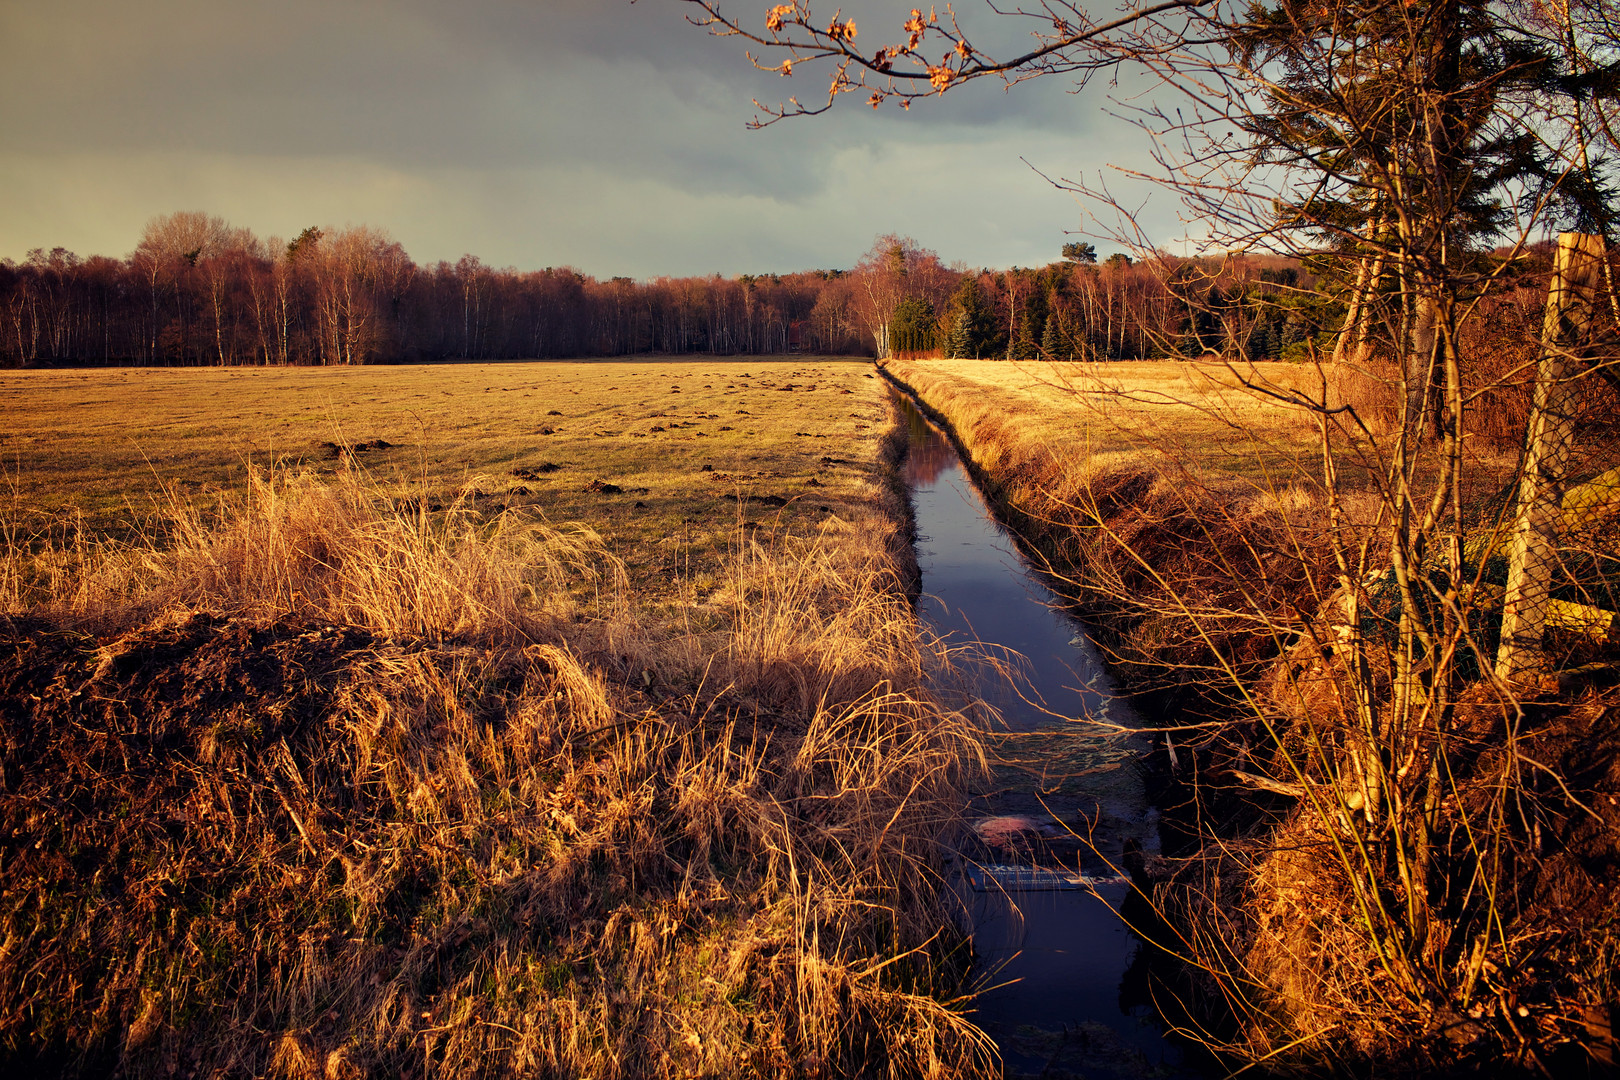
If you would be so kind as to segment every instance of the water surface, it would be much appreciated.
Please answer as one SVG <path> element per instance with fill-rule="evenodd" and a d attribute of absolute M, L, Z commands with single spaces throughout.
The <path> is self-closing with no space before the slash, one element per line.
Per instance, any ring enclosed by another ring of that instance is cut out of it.
<path fill-rule="evenodd" d="M 1130 888 L 1108 864 L 1118 867 L 1127 839 L 1156 850 L 1156 812 L 1147 798 L 1136 761 L 1149 745 L 1142 735 L 1107 736 L 1093 721 L 1135 729 L 1141 723 L 1125 702 L 1114 696 L 1094 646 L 995 520 L 948 440 L 903 397 L 899 401 L 911 429 L 906 475 L 916 515 L 922 593 L 918 614 L 950 644 L 985 643 L 992 655 L 1011 649 L 1020 673 L 1015 682 L 983 670 L 969 688 L 1000 711 L 1007 734 L 994 738 L 1003 756 L 1020 764 L 1000 767 L 972 811 L 981 820 L 1017 816 L 1044 825 L 1055 841 L 1022 862 L 1045 864 L 1042 872 L 1017 871 L 1015 858 L 989 866 L 981 851 L 965 868 L 963 893 L 972 911 L 975 948 L 984 985 L 998 984 L 978 998 L 974 1018 L 1001 1046 L 1009 1075 L 1162 1076 L 1184 1073 L 1183 1054 L 1163 1035 L 1146 989 L 1144 945 L 1110 909 L 1122 904 Z"/>

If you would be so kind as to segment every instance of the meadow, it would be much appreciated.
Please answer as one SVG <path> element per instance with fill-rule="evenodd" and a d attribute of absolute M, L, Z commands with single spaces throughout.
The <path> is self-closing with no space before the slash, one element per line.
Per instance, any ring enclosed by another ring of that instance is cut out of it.
<path fill-rule="evenodd" d="M 360 469 L 381 492 L 439 507 L 460 501 L 488 517 L 507 511 L 550 521 L 589 523 L 633 574 L 639 589 L 667 591 L 676 575 L 696 574 L 712 587 L 715 564 L 740 526 L 798 529 L 842 522 L 869 501 L 876 451 L 886 420 L 885 392 L 866 361 L 807 357 L 793 362 L 728 359 L 491 363 L 352 368 L 115 369 L 0 372 L 0 456 L 6 480 L 0 494 L 13 530 L 63 540 L 63 528 L 96 539 L 127 540 L 151 531 L 180 503 L 201 510 L 245 491 L 250 471 L 299 472 L 320 478 Z"/>
<path fill-rule="evenodd" d="M 911 391 L 954 436 L 986 494 L 1094 623 L 1117 678 L 1177 727 L 1198 811 L 1223 830 L 1144 870 L 1159 912 L 1196 941 L 1212 1001 L 1230 985 L 1271 987 L 1264 1000 L 1229 999 L 1244 1028 L 1225 1048 L 1237 1062 L 1265 1056 L 1314 1025 L 1340 1041 L 1309 1050 L 1356 1061 L 1422 1042 L 1354 966 L 1313 969 L 1310 933 L 1332 934 L 1339 955 L 1365 951 L 1339 866 L 1291 803 L 1339 765 L 1287 755 L 1347 738 L 1320 674 L 1339 584 L 1334 552 L 1356 554 L 1351 580 L 1380 581 L 1390 385 L 1369 372 L 1283 365 L 1005 363 L 701 358 L 327 369 L 23 371 L 0 374 L 6 483 L 0 529 L 0 1067 L 50 1075 L 399 1076 L 997 1075 L 996 1050 L 973 1024 L 969 930 L 943 861 L 966 836 L 965 808 L 1009 751 L 971 701 L 948 707 L 927 690 L 954 662 L 917 624 L 909 515 L 896 470 L 906 445 L 885 378 Z M 1481 945 L 1493 988 L 1537 1005 L 1554 1048 L 1590 996 L 1511 958 L 1512 941 Z M 1512 471 L 1512 446 L 1482 435 L 1467 442 L 1470 521 Z M 1567 776 L 1609 696 L 1589 696 L 1536 738 Z M 1568 892 L 1588 922 L 1607 912 L 1594 873 L 1551 864 L 1525 888 Z M 1491 708 L 1465 698 L 1454 713 L 1480 747 L 1499 741 Z M 1533 900 L 1511 915 L 1524 936 L 1570 904 Z M 1563 931 L 1558 948 L 1605 986 L 1610 971 Z M 1325 433 L 1300 396 L 1358 410 Z M 1488 749 L 1464 795 L 1495 783 Z M 1389 614 L 1369 608 L 1371 651 Z M 1572 664 L 1603 646 L 1570 638 Z M 1620 792 L 1606 774 L 1583 799 Z"/>
<path fill-rule="evenodd" d="M 909 519 L 893 473 L 903 441 L 883 382 L 864 361 L 703 359 L 319 369 L 23 371 L 0 375 L 5 411 L 4 725 L 0 895 L 0 1059 L 51 1074 L 476 1075 L 517 1067 L 543 1075 L 987 1075 L 995 1053 L 973 1026 L 966 928 L 941 870 L 989 764 L 985 718 L 943 709 L 924 688 L 951 661 L 922 635 L 909 602 Z M 1077 421 L 1072 396 L 1035 399 L 1031 368 L 1006 364 L 971 391 L 1043 442 Z M 1093 440 L 1128 436 L 1088 421 Z"/>
<path fill-rule="evenodd" d="M 1097 473 L 1119 468 L 1161 468 L 1216 482 L 1236 497 L 1270 495 L 1291 485 L 1317 485 L 1321 474 L 1322 432 L 1317 416 L 1301 405 L 1316 400 L 1332 408 L 1353 405 L 1369 439 L 1389 435 L 1393 424 L 1396 374 L 1379 368 L 1272 362 L 1194 362 L 1182 360 L 1096 363 L 1008 363 L 993 361 L 952 360 L 892 363 L 888 370 L 964 418 L 964 433 L 989 415 L 1001 418 L 1010 439 L 1067 459 L 1072 473 Z M 1495 477 L 1504 477 L 1514 464 L 1517 441 L 1479 437 L 1468 442 L 1469 464 Z M 1351 490 L 1361 489 L 1379 463 L 1366 447 L 1334 430 Z"/>

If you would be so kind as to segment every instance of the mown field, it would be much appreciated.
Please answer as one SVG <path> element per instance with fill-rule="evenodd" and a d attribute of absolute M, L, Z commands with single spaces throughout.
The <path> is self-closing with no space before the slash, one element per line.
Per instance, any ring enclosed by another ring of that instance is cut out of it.
<path fill-rule="evenodd" d="M 886 414 L 885 391 L 864 360 L 807 358 L 790 361 L 702 359 L 472 364 L 358 368 L 140 369 L 0 372 L 0 455 L 5 477 L 0 500 L 14 528 L 39 532 L 71 522 L 90 536 L 127 538 L 155 527 L 176 499 L 201 508 L 244 489 L 249 470 L 303 471 L 320 478 L 359 469 L 382 490 L 442 507 L 460 498 L 487 517 L 508 510 L 558 523 L 580 521 L 595 527 L 641 587 L 663 590 L 674 574 L 708 576 L 741 524 L 798 529 L 842 522 L 865 503 Z"/>

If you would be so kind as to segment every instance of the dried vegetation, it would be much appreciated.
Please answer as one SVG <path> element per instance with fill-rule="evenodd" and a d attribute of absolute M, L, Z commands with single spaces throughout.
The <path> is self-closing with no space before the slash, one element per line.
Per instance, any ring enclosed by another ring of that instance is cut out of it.
<path fill-rule="evenodd" d="M 1413 601 L 1404 601 L 1386 558 L 1392 528 L 1378 447 L 1398 424 L 1391 385 L 1376 369 L 1161 364 L 1078 367 L 893 362 L 888 372 L 944 420 L 1008 515 L 1101 626 L 1116 673 L 1181 725 L 1160 739 L 1175 808 L 1167 814 L 1165 857 L 1136 864 L 1162 944 L 1187 965 L 1160 1002 L 1180 1000 L 1185 1031 L 1238 1061 L 1288 1071 L 1468 1072 L 1482 1068 L 1574 1076 L 1613 1067 L 1617 1054 L 1611 1019 L 1620 994 L 1614 880 L 1620 831 L 1615 634 L 1554 621 L 1546 640 L 1558 677 L 1508 694 L 1490 676 L 1500 610 L 1502 526 L 1527 393 L 1510 375 L 1534 345 L 1492 353 L 1471 374 L 1494 404 L 1477 409 L 1464 446 L 1467 483 L 1456 492 L 1459 548 L 1474 579 L 1448 602 L 1439 554 L 1413 569 Z M 1570 493 L 1553 597 L 1575 611 L 1615 607 L 1614 477 L 1606 473 Z M 1303 421 L 1278 404 L 1292 396 L 1354 406 L 1364 425 Z M 1600 424 L 1590 427 L 1572 474 L 1599 473 L 1616 449 Z M 1589 418 L 1614 415 L 1608 389 L 1590 387 Z M 1399 645 L 1414 623 L 1428 638 L 1411 656 Z"/>
<path fill-rule="evenodd" d="M 103 546 L 8 534 L 0 657 L 0 1062 L 10 1074 L 162 1076 L 973 1076 L 993 1072 L 994 1050 L 953 1005 L 969 957 L 938 866 L 983 753 L 974 727 L 921 692 L 923 657 L 895 555 L 906 547 L 890 511 L 792 534 L 738 529 L 718 586 L 687 621 L 649 614 L 593 533 L 483 516 L 455 502 L 433 514 L 348 472 L 335 477 L 264 475 L 207 514 L 172 500 L 164 533 Z"/>

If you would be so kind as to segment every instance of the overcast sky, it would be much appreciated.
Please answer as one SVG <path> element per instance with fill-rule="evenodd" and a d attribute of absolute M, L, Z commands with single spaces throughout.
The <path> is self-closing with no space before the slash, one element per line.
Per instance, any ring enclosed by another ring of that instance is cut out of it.
<path fill-rule="evenodd" d="M 976 266 L 1040 265 L 1055 259 L 1068 231 L 1087 229 L 1085 207 L 1035 174 L 1094 179 L 1111 164 L 1145 165 L 1145 145 L 1133 129 L 1111 115 L 1106 87 L 1077 94 L 1051 78 L 1006 91 L 988 81 L 912 108 L 874 113 L 850 95 L 830 114 L 747 131 L 753 100 L 814 99 L 826 83 L 821 72 L 784 79 L 752 70 L 737 43 L 717 40 L 685 23 L 690 6 L 675 0 L 258 0 L 0 0 L 0 258 L 60 245 L 84 254 L 127 255 L 149 217 L 179 209 L 210 211 L 263 236 L 291 237 L 307 225 L 371 224 L 388 230 L 422 263 L 473 253 L 494 266 L 572 266 L 601 277 L 782 271 L 851 265 L 881 232 L 908 234 L 946 259 Z M 916 0 L 844 0 L 865 33 L 892 29 Z M 1176 209 L 1159 196 L 1147 215 L 1172 240 Z M 732 0 L 732 11 L 762 13 L 766 0 Z M 969 0 L 961 11 L 990 22 Z"/>

